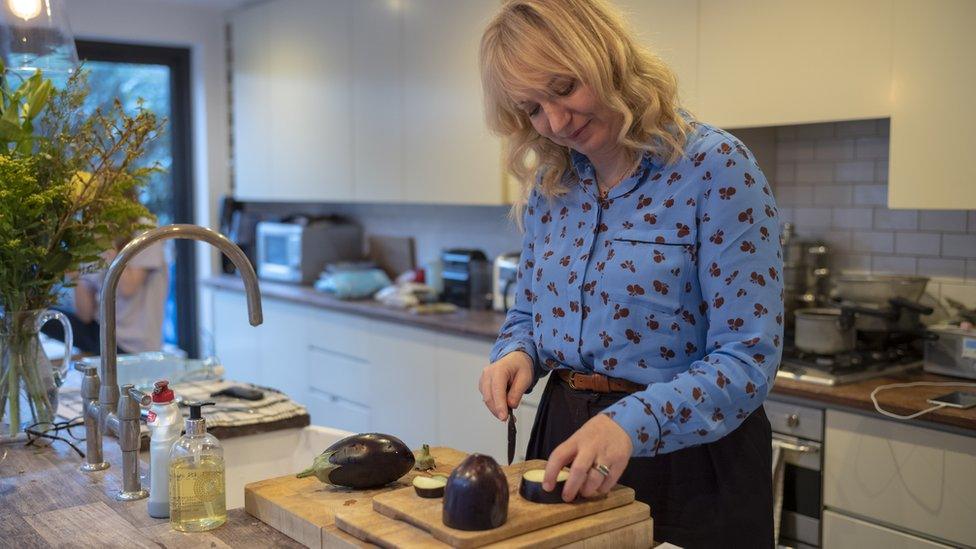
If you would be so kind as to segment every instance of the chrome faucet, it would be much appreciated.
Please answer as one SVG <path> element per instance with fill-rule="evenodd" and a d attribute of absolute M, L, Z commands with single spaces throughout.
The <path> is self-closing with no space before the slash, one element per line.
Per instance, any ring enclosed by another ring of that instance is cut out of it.
<path fill-rule="evenodd" d="M 100 346 L 101 355 L 100 374 L 95 372 L 95 368 L 78 363 L 75 367 L 84 374 L 82 389 L 86 434 L 86 462 L 80 469 L 86 472 L 104 470 L 110 465 L 103 461 L 102 440 L 104 433 L 109 432 L 117 435 L 123 458 L 123 486 L 116 498 L 122 502 L 147 498 L 148 492 L 140 486 L 138 455 L 140 444 L 139 407 L 148 405 L 151 400 L 149 396 L 128 384 L 119 389 L 117 381 L 116 306 L 117 288 L 124 268 L 130 260 L 155 242 L 170 239 L 189 239 L 203 241 L 219 249 L 231 260 L 241 274 L 244 283 L 250 324 L 254 326 L 260 325 L 263 319 L 259 286 L 254 269 L 240 248 L 223 235 L 205 227 L 188 224 L 176 224 L 155 228 L 136 237 L 122 249 L 109 267 L 103 286 L 101 305 Z"/>

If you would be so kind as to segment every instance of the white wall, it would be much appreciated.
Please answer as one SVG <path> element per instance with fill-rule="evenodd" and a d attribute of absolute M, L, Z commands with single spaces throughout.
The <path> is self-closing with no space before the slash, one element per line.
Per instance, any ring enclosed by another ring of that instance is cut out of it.
<path fill-rule="evenodd" d="M 229 192 L 228 143 L 226 64 L 224 42 L 224 14 L 218 5 L 211 7 L 173 3 L 160 4 L 155 2 L 127 0 L 67 0 L 68 19 L 76 38 L 83 39 L 189 48 L 191 52 L 191 91 L 195 220 L 197 224 L 217 228 L 217 200 L 223 194 Z M 197 245 L 197 271 L 201 279 L 216 271 L 216 255 L 210 247 Z M 210 304 L 201 290 L 198 295 L 199 312 L 198 317 L 201 326 L 210 326 Z"/>

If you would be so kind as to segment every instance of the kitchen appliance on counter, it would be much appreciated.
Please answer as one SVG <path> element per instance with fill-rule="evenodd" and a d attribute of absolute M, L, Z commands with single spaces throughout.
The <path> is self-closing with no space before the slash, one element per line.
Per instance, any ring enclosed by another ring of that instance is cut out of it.
<path fill-rule="evenodd" d="M 443 252 L 441 258 L 443 265 L 441 275 L 443 282 L 442 300 L 460 307 L 478 310 L 484 310 L 490 308 L 492 297 L 490 276 L 487 258 L 483 251 L 474 249 L 451 249 Z"/>
<path fill-rule="evenodd" d="M 905 277 L 881 275 L 845 275 L 836 276 L 833 307 L 807 308 L 797 310 L 794 329 L 787 331 L 782 362 L 778 377 L 826 385 L 848 383 L 917 368 L 922 364 L 924 345 L 938 336 L 927 330 L 921 320 L 922 315 L 932 314 L 933 310 L 917 301 L 924 292 L 927 279 L 923 277 Z"/>
<path fill-rule="evenodd" d="M 520 254 L 519 252 L 510 252 L 498 255 L 495 259 L 493 266 L 492 286 L 493 288 L 493 309 L 500 312 L 507 312 L 510 307 L 514 304 L 514 295 L 518 273 Z"/>
<path fill-rule="evenodd" d="M 976 329 L 966 329 L 956 325 L 945 324 L 930 327 L 929 331 L 939 337 L 925 342 L 924 355 L 924 370 L 928 372 L 971 379 L 976 379 Z"/>
<path fill-rule="evenodd" d="M 282 222 L 261 221 L 257 224 L 256 237 L 256 268 L 258 276 L 263 279 L 304 284 L 309 284 L 316 280 L 327 263 L 361 260 L 363 251 L 363 232 L 361 227 L 338 217 L 312 218 L 300 216 L 289 218 Z"/>
<path fill-rule="evenodd" d="M 222 198 L 219 214 L 219 232 L 224 235 L 241 249 L 252 264 L 256 262 L 256 251 L 255 247 L 256 227 L 260 221 L 274 219 L 279 216 L 265 212 L 250 211 L 244 202 L 238 201 L 228 195 Z M 221 254 L 221 272 L 228 274 L 233 274 L 237 271 L 232 261 L 225 255 Z"/>

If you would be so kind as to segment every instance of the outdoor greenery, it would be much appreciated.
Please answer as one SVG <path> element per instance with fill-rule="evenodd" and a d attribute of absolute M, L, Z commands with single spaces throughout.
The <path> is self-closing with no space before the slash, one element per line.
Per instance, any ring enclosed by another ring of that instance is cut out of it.
<path fill-rule="evenodd" d="M 0 381 L 0 403 L 9 400 L 11 433 L 15 431 L 20 421 L 16 393 L 25 386 L 34 416 L 44 421 L 45 397 L 40 387 L 32 386 L 32 367 L 24 357 L 37 333 L 35 326 L 19 325 L 16 319 L 29 317 L 19 313 L 47 308 L 56 302 L 67 273 L 104 267 L 100 254 L 113 246 L 117 239 L 128 239 L 153 216 L 137 197 L 159 166 L 143 166 L 138 162 L 162 128 L 155 114 L 139 105 L 130 115 L 118 100 L 109 108 L 87 112 L 83 107 L 89 90 L 84 71 L 77 71 L 59 91 L 39 72 L 24 80 L 4 70 L 0 79 L 0 309 L 0 343 L 3 347 L 3 368 Z"/>

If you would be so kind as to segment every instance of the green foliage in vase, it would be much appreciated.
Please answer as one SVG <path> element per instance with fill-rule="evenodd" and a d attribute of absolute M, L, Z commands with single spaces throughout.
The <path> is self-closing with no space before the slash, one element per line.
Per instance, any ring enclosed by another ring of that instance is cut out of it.
<path fill-rule="evenodd" d="M 42 309 L 54 304 L 68 272 L 104 267 L 99 254 L 112 246 L 114 241 L 128 239 L 153 216 L 138 200 L 139 191 L 158 166 L 142 167 L 137 163 L 148 145 L 161 132 L 161 123 L 153 113 L 140 107 L 130 115 L 117 100 L 111 109 L 85 114 L 81 107 L 89 90 L 83 70 L 72 75 L 64 89 L 58 90 L 39 72 L 27 79 L 14 83 L 16 77 L 4 71 L 0 87 L 0 266 L 0 308 L 9 311 Z"/>

